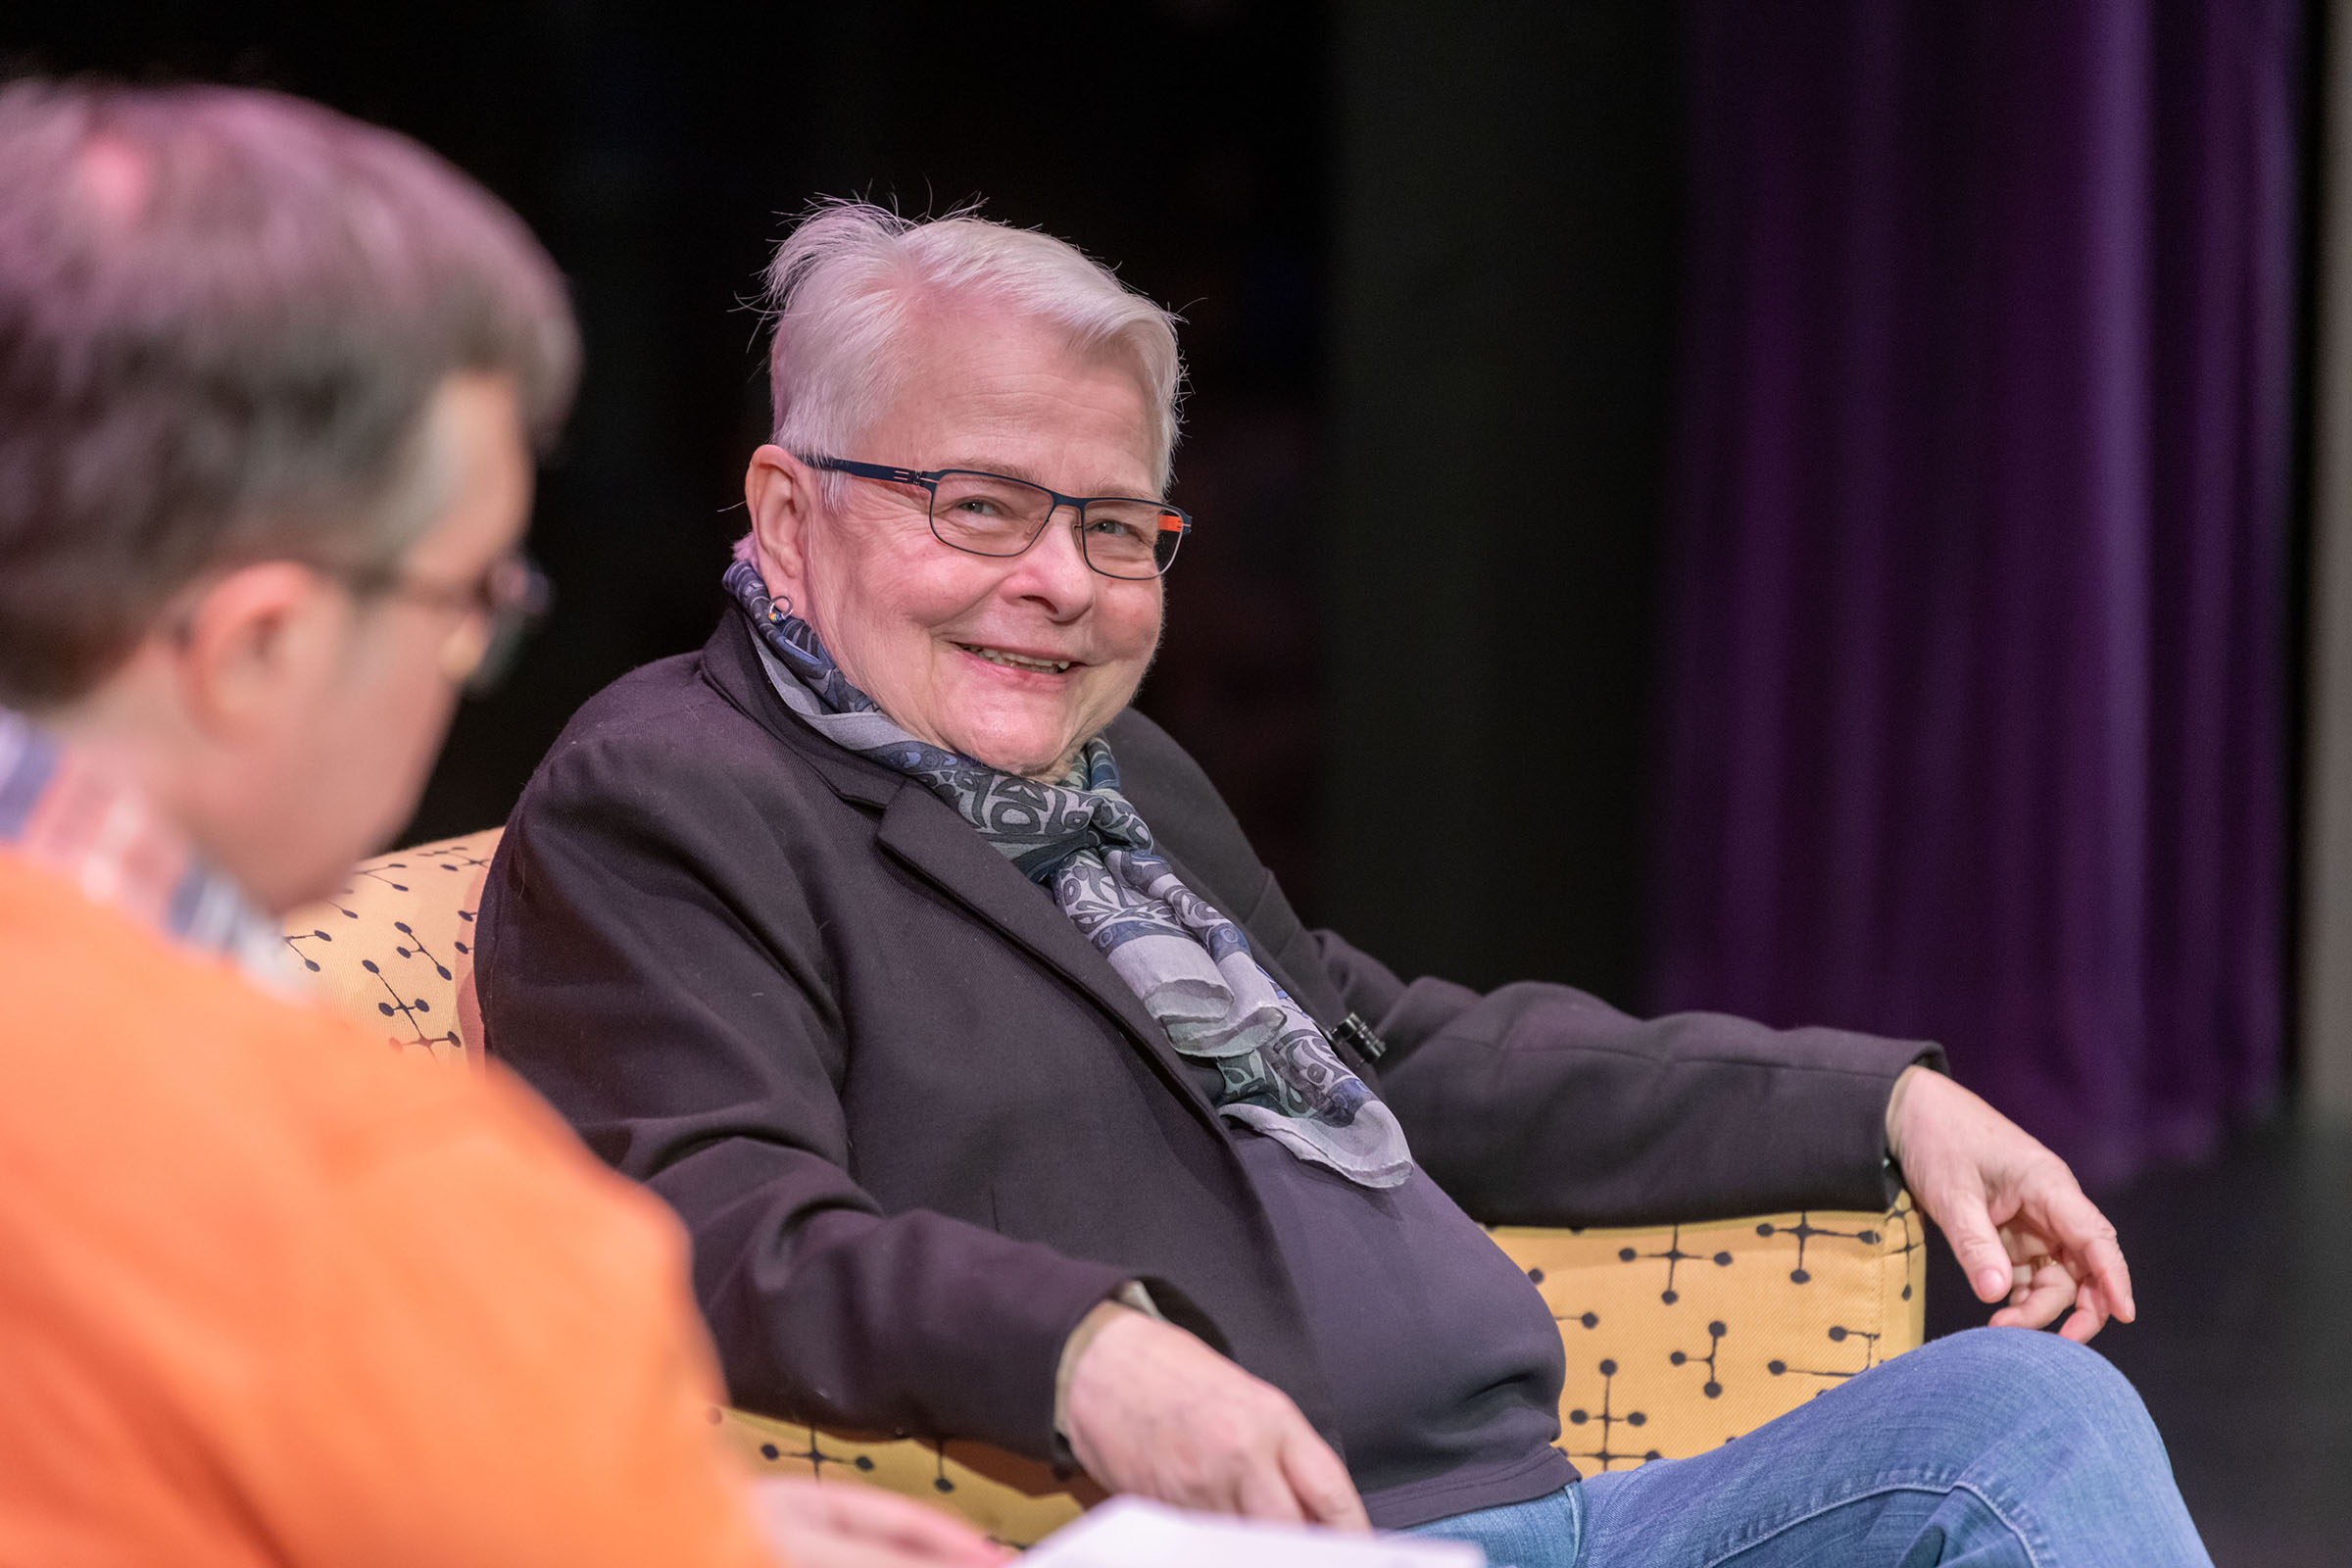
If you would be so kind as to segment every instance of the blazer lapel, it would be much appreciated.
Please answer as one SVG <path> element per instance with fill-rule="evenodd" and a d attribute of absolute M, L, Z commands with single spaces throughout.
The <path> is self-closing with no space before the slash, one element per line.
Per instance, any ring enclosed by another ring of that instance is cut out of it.
<path fill-rule="evenodd" d="M 903 774 L 845 751 L 814 732 L 775 694 L 753 642 L 753 631 L 741 614 L 729 612 L 703 649 L 703 678 L 721 696 L 817 772 L 842 798 L 871 807 L 886 807 L 906 781 Z"/>
<path fill-rule="evenodd" d="M 945 804 L 906 776 L 839 748 L 810 729 L 775 695 L 740 616 L 729 613 L 704 649 L 704 677 L 729 701 L 813 768 L 843 798 L 882 809 L 876 840 L 885 850 L 1096 1002 L 1119 1022 L 1134 1045 L 1146 1052 L 1179 1095 L 1222 1138 L 1228 1129 L 1165 1037 L 1165 1032 L 1045 891 L 1032 884 Z"/>
<path fill-rule="evenodd" d="M 950 808 L 912 780 L 902 780 L 903 787 L 885 808 L 876 839 L 883 848 L 1108 1010 L 1199 1115 L 1223 1134 L 1223 1122 L 1168 1041 L 1160 1025 L 1045 891 L 1029 881 Z"/>

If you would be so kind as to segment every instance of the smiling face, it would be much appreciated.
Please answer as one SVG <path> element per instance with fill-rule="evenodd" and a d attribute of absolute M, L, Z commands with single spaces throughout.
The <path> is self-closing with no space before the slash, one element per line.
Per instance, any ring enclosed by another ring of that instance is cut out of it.
<path fill-rule="evenodd" d="M 943 545 L 929 529 L 922 488 L 847 478 L 837 508 L 820 504 L 812 472 L 769 446 L 757 455 L 747 484 L 762 575 L 814 628 L 849 679 L 911 735 L 1009 772 L 1050 780 L 1132 699 L 1157 644 L 1162 605 L 1160 581 L 1106 578 L 1085 564 L 1067 508 L 1020 557 L 980 557 Z M 1151 456 L 1152 407 L 1123 354 L 1077 354 L 1052 326 L 965 307 L 918 306 L 897 404 L 838 457 L 920 469 L 972 468 L 1023 478 L 1065 494 L 1157 497 Z"/>

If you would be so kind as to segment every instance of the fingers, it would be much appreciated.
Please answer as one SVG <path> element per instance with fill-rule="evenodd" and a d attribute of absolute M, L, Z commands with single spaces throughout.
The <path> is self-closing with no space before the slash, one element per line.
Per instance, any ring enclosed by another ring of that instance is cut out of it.
<path fill-rule="evenodd" d="M 2063 1264 L 2044 1257 L 2037 1267 L 2020 1266 L 2015 1272 L 2019 1280 L 2007 1304 L 1989 1320 L 1995 1326 L 2015 1326 L 2036 1329 L 2046 1326 L 2078 1299 L 2078 1282 Z"/>
<path fill-rule="evenodd" d="M 1305 1523 L 1308 1517 L 1277 1464 L 1246 1469 L 1238 1478 L 1238 1487 L 1230 1503 L 1217 1511 L 1230 1511 L 1249 1518 L 1281 1523 Z"/>
<path fill-rule="evenodd" d="M 1094 1479 L 1110 1491 L 1135 1493 L 1176 1505 L 1278 1521 L 1364 1525 L 1364 1512 L 1344 1466 L 1289 1397 L 1178 1328 L 1135 1313 L 1123 1313 L 1102 1326 L 1077 1357 L 1067 1384 L 1067 1436 L 1076 1456 Z"/>
<path fill-rule="evenodd" d="M 2088 1343 L 2104 1326 L 2108 1318 L 2104 1305 L 2094 1298 L 2078 1298 L 2071 1312 L 2058 1330 L 2062 1336 L 2080 1343 Z M 2024 1308 L 2006 1307 L 1989 1318 L 1990 1326 L 2040 1329 L 2058 1314 L 2056 1307 L 2041 1311 L 2030 1317 Z"/>
<path fill-rule="evenodd" d="M 2078 1192 L 2074 1195 L 2085 1216 L 2071 1231 L 2062 1224 L 2060 1234 L 2068 1254 L 2089 1282 L 2096 1284 L 2114 1316 L 2125 1323 L 2136 1318 L 2129 1271 L 2113 1228 L 2089 1201 Z"/>
<path fill-rule="evenodd" d="M 918 1568 L 919 1560 L 913 1561 L 890 1548 L 834 1535 L 828 1532 L 783 1527 L 771 1532 L 770 1544 L 778 1550 L 783 1563 L 792 1568 Z"/>
<path fill-rule="evenodd" d="M 2113 1228 L 2088 1200 L 2063 1161 L 1983 1100 L 1945 1079 L 1913 1068 L 1898 1078 L 1886 1111 L 1889 1148 L 1899 1153 L 1920 1205 L 1944 1232 L 1977 1296 L 1989 1304 L 2011 1295 L 2016 1283 L 2010 1260 L 2047 1252 L 2063 1265 L 2071 1280 L 2041 1279 L 1994 1316 L 1993 1321 L 2046 1324 L 2073 1302 L 2068 1333 L 2093 1332 L 2110 1315 L 2127 1322 L 2136 1316 L 2130 1277 Z M 2022 1250 L 2003 1247 L 1995 1217 L 2015 1242 L 2034 1241 Z M 2076 1292 L 2094 1284 L 2098 1289 L 2087 1304 Z"/>
<path fill-rule="evenodd" d="M 1010 1552 L 979 1533 L 976 1529 L 936 1509 L 861 1483 L 819 1488 L 834 1494 L 833 1521 L 841 1531 L 892 1546 L 927 1561 L 990 1568 L 1010 1558 Z"/>
<path fill-rule="evenodd" d="M 1988 1303 L 2000 1301 L 2012 1292 L 2015 1278 L 2008 1250 L 2003 1247 L 1981 1191 L 1968 1185 L 1938 1193 L 1929 1211 L 1943 1231 L 1978 1298 Z"/>
<path fill-rule="evenodd" d="M 2019 1218 L 2050 1243 L 2046 1250 L 2059 1255 L 2078 1280 L 2099 1287 L 2101 1305 L 2121 1321 L 2130 1322 L 2136 1318 L 2129 1272 L 2113 1226 L 2082 1192 L 2070 1171 L 2053 1157 L 2025 1191 Z"/>
<path fill-rule="evenodd" d="M 2064 1337 L 2085 1345 L 2103 1327 L 2109 1314 L 2108 1306 L 2095 1284 L 2085 1284 L 2078 1297 L 2076 1308 L 2059 1331 Z"/>
<path fill-rule="evenodd" d="M 1291 1436 L 1280 1449 L 1281 1466 L 1290 1490 L 1299 1503 L 1308 1521 L 1336 1528 L 1370 1531 L 1369 1520 L 1357 1491 L 1338 1455 L 1300 1419 L 1301 1431 Z"/>
<path fill-rule="evenodd" d="M 892 1544 L 879 1543 L 819 1528 L 786 1525 L 770 1528 L 769 1541 L 790 1568 L 958 1568 L 964 1559 L 937 1557 L 926 1552 L 905 1550 Z M 1010 1553 L 983 1560 L 993 1564 L 1008 1560 Z"/>
<path fill-rule="evenodd" d="M 791 1545 L 796 1563 L 849 1566 L 853 1564 L 935 1565 L 939 1568 L 995 1568 L 1011 1554 L 968 1525 L 938 1510 L 861 1483 L 822 1485 L 811 1480 L 779 1478 L 760 1482 L 756 1494 L 760 1510 L 773 1537 Z"/>

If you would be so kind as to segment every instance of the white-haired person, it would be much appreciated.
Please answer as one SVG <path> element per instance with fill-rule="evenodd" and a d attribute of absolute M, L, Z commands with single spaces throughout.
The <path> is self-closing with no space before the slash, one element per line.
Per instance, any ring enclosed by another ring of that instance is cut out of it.
<path fill-rule="evenodd" d="M 418 145 L 290 98 L 220 88 L 147 89 L 23 80 L 0 90 L 0 1562 L 12 1564 L 672 1564 L 880 1568 L 998 1561 L 1003 1554 L 956 1522 L 863 1487 L 756 1492 L 718 1450 L 707 1417 L 717 1387 L 674 1219 L 600 1168 L 518 1084 L 403 1063 L 297 997 L 271 913 L 326 893 L 409 815 L 459 691 L 531 609 L 532 573 L 519 555 L 534 462 L 568 404 L 579 350 L 556 270 L 511 212 Z"/>
<path fill-rule="evenodd" d="M 1331 932 L 1305 929 L 1199 767 L 1130 705 L 1161 631 L 1162 580 L 1195 521 L 1167 499 L 1180 369 L 1171 318 L 1065 243 L 960 215 L 926 223 L 842 203 L 802 221 L 771 267 L 773 440 L 749 461 L 749 534 L 724 577 L 734 603 L 701 652 L 647 665 L 591 700 L 543 761 L 504 837 L 482 905 L 477 975 L 490 1049 L 537 1086 L 603 1156 L 666 1199 L 692 1232 L 696 1286 L 737 1401 L 780 1415 L 998 1446 L 1082 1468 L 1103 1487 L 1231 1513 L 1461 1535 L 1513 1564 L 2204 1563 L 2144 1408 L 2084 1339 L 2134 1308 L 2115 1235 L 2059 1159 L 1944 1074 L 1935 1047 L 1696 1014 L 1639 1021 L 1567 987 L 1406 981 Z M 1993 1322 L 1891 1360 L 1709 1455 L 1579 1478 L 1554 1445 L 1563 1349 L 1544 1302 L 1478 1222 L 1583 1224 L 1890 1202 L 1902 1183 L 1942 1228 Z M 1438 813 L 1480 809 L 1480 780 L 1400 756 L 1392 782 Z"/>

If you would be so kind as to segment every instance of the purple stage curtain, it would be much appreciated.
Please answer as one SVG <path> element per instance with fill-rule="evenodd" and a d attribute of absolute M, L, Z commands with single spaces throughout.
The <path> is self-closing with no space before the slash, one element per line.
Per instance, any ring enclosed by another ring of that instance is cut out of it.
<path fill-rule="evenodd" d="M 1690 79 L 1687 318 L 1669 549 L 1651 1002 L 1942 1040 L 1959 1075 L 2099 1181 L 2206 1149 L 2226 1122 L 2275 1095 L 2282 1013 L 2286 706 L 2283 615 L 2294 355 L 2302 12 L 2291 0 L 1693 1 L 1686 9 Z"/>

